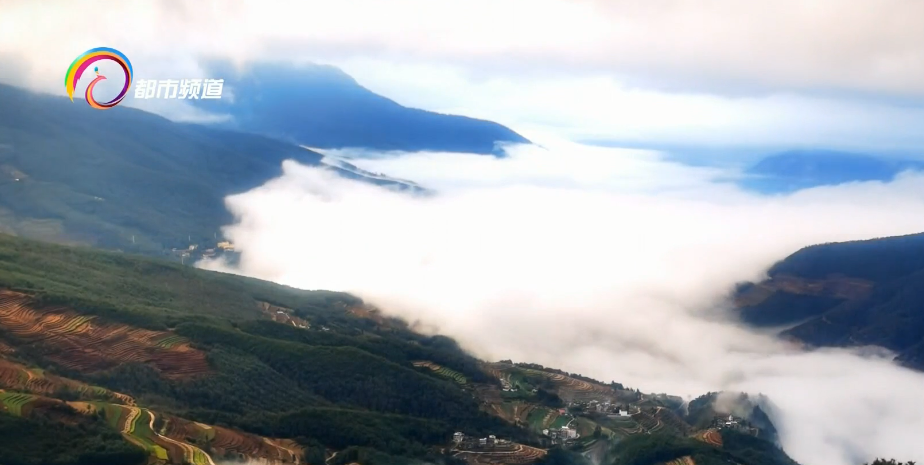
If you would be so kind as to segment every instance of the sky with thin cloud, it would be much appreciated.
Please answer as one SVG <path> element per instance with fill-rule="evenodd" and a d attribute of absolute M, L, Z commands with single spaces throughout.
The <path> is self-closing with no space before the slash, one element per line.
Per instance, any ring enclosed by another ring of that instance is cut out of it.
<path fill-rule="evenodd" d="M 60 76 L 75 56 L 92 47 L 109 46 L 122 50 L 133 60 L 137 76 L 205 76 L 204 61 L 224 58 L 244 67 L 267 61 L 330 63 L 342 67 L 364 85 L 406 105 L 491 119 L 520 129 L 548 131 L 571 138 L 642 144 L 788 148 L 817 146 L 920 156 L 924 132 L 924 45 L 924 3 L 902 0 L 733 1 L 523 0 L 451 0 L 249 1 L 239 0 L 86 2 L 1 0 L 0 9 L 0 57 L 19 71 L 0 75 L 0 80 L 52 92 L 60 92 Z M 179 101 L 172 107 L 130 100 L 126 102 L 179 120 L 199 117 Z"/>

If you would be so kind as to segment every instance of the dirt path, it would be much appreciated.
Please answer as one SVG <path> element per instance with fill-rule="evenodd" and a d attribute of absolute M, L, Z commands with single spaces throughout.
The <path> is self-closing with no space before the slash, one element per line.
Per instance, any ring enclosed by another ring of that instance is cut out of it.
<path fill-rule="evenodd" d="M 140 409 L 136 407 L 128 407 L 129 411 L 128 415 L 124 424 L 121 432 L 124 434 L 130 434 L 133 424 L 135 420 L 140 414 Z"/>
<path fill-rule="evenodd" d="M 205 457 L 209 465 L 216 465 L 208 454 L 204 451 L 188 444 L 180 442 L 166 436 L 161 435 L 154 429 L 155 415 L 152 411 L 148 411 L 150 418 L 149 428 L 157 437 L 176 445 L 185 451 L 186 455 L 185 459 L 191 463 L 196 463 L 194 459 L 197 450 Z"/>

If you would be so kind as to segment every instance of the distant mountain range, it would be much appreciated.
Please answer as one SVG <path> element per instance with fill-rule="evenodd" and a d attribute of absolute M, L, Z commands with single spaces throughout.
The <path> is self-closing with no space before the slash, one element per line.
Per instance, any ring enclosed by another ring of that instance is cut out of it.
<path fill-rule="evenodd" d="M 315 65 L 296 67 L 278 64 L 257 64 L 245 72 L 239 72 L 229 65 L 217 63 L 210 66 L 210 74 L 225 78 L 225 88 L 233 97 L 215 101 L 198 101 L 199 108 L 232 116 L 232 120 L 220 124 L 224 127 L 262 134 L 317 148 L 359 147 L 387 151 L 440 151 L 503 155 L 499 144 L 529 142 L 526 138 L 497 123 L 460 116 L 442 114 L 406 107 L 363 87 L 340 69 L 330 66 Z"/>
<path fill-rule="evenodd" d="M 769 272 L 770 280 L 742 286 L 735 298 L 744 321 L 761 326 L 790 326 L 782 335 L 816 346 L 857 346 L 874 345 L 884 347 L 898 353 L 898 360 L 909 367 L 924 370 L 924 234 L 812 246 L 801 250 L 773 266 Z"/>
<path fill-rule="evenodd" d="M 821 150 L 796 150 L 769 155 L 745 170 L 745 178 L 740 182 L 743 187 L 763 193 L 785 193 L 813 187 L 861 181 L 891 181 L 899 173 L 910 170 L 924 170 L 924 162 L 853 153 Z"/>
<path fill-rule="evenodd" d="M 121 107 L 99 112 L 71 102 L 65 97 L 36 94 L 0 84 L 0 184 L 0 231 L 56 242 L 77 243 L 156 254 L 164 248 L 212 241 L 220 227 L 233 221 L 224 204 L 224 196 L 249 190 L 281 174 L 281 161 L 291 159 L 307 165 L 324 166 L 346 177 L 401 189 L 420 190 L 418 186 L 377 175 L 369 176 L 345 162 L 334 162 L 313 151 L 269 137 L 170 121 L 143 111 Z"/>

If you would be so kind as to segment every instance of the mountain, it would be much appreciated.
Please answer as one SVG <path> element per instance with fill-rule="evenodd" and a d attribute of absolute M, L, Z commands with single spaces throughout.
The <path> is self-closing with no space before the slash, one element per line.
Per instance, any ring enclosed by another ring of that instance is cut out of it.
<path fill-rule="evenodd" d="M 740 182 L 744 187 L 763 193 L 785 193 L 807 188 L 861 181 L 890 181 L 899 173 L 909 170 L 924 170 L 924 162 L 911 160 L 894 159 L 863 154 L 818 150 L 794 150 L 767 156 L 745 170 L 746 178 Z"/>
<path fill-rule="evenodd" d="M 898 360 L 911 367 L 924 370 L 924 234 L 861 241 L 818 245 L 802 249 L 773 266 L 766 281 L 744 285 L 738 291 L 736 299 L 742 318 L 752 324 L 770 326 L 791 326 L 782 335 L 816 346 L 855 346 L 874 345 L 884 347 L 898 353 Z"/>
<path fill-rule="evenodd" d="M 313 65 L 301 67 L 266 63 L 253 66 L 245 72 L 238 72 L 231 65 L 216 63 L 210 67 L 210 74 L 225 78 L 225 88 L 234 98 L 198 102 L 199 107 L 210 112 L 230 115 L 234 118 L 223 126 L 271 136 L 317 148 L 359 147 L 379 150 L 464 152 L 501 155 L 497 143 L 529 143 L 526 139 L 508 128 L 493 122 L 408 108 L 366 89 L 344 72 L 331 66 Z"/>
<path fill-rule="evenodd" d="M 0 194 L 0 231 L 51 241 L 91 245 L 158 254 L 165 248 L 214 243 L 218 229 L 232 220 L 224 205 L 224 196 L 251 189 L 280 174 L 282 160 L 291 159 L 307 165 L 323 165 L 321 154 L 268 137 L 173 122 L 147 112 L 119 107 L 106 111 L 95 111 L 62 97 L 36 94 L 0 84 Z M 342 175 L 401 189 L 419 190 L 417 186 L 380 177 L 367 177 L 356 170 L 327 166 Z"/>
<path fill-rule="evenodd" d="M 352 295 L 323 291 L 305 291 L 234 275 L 204 271 L 160 260 L 87 248 L 53 245 L 0 234 L 0 433 L 0 452 L 4 465 L 185 463 L 206 464 L 225 462 L 390 465 L 488 463 L 590 464 L 721 463 L 788 465 L 794 464 L 775 444 L 775 431 L 756 403 L 744 395 L 719 409 L 715 393 L 695 400 L 688 412 L 681 397 L 648 393 L 532 364 L 478 361 L 447 337 L 420 335 L 402 321 L 390 318 Z"/>

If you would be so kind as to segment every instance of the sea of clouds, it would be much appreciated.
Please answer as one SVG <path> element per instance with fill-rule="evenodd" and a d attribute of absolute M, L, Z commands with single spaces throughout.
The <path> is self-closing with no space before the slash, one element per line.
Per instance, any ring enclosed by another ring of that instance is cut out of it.
<path fill-rule="evenodd" d="M 924 461 L 924 375 L 897 367 L 885 357 L 832 349 L 806 352 L 783 343 L 771 334 L 742 327 L 730 311 L 726 297 L 736 282 L 760 279 L 774 262 L 809 244 L 924 232 L 924 174 L 906 173 L 889 183 L 869 182 L 811 189 L 784 196 L 762 196 L 744 191 L 727 181 L 737 173 L 671 164 L 654 152 L 592 147 L 548 139 L 539 145 L 509 147 L 507 158 L 446 153 L 379 154 L 349 150 L 327 152 L 330 157 L 347 157 L 361 169 L 419 182 L 437 195 L 417 196 L 338 177 L 327 170 L 285 162 L 283 175 L 253 190 L 226 198 L 228 207 L 238 220 L 224 231 L 242 254 L 238 267 L 218 261 L 200 263 L 202 267 L 240 273 L 303 288 L 352 292 L 390 313 L 452 336 L 478 357 L 534 362 L 652 391 L 695 397 L 708 391 L 728 390 L 767 394 L 775 406 L 770 412 L 787 453 L 804 465 L 851 465 L 880 456 Z"/>

